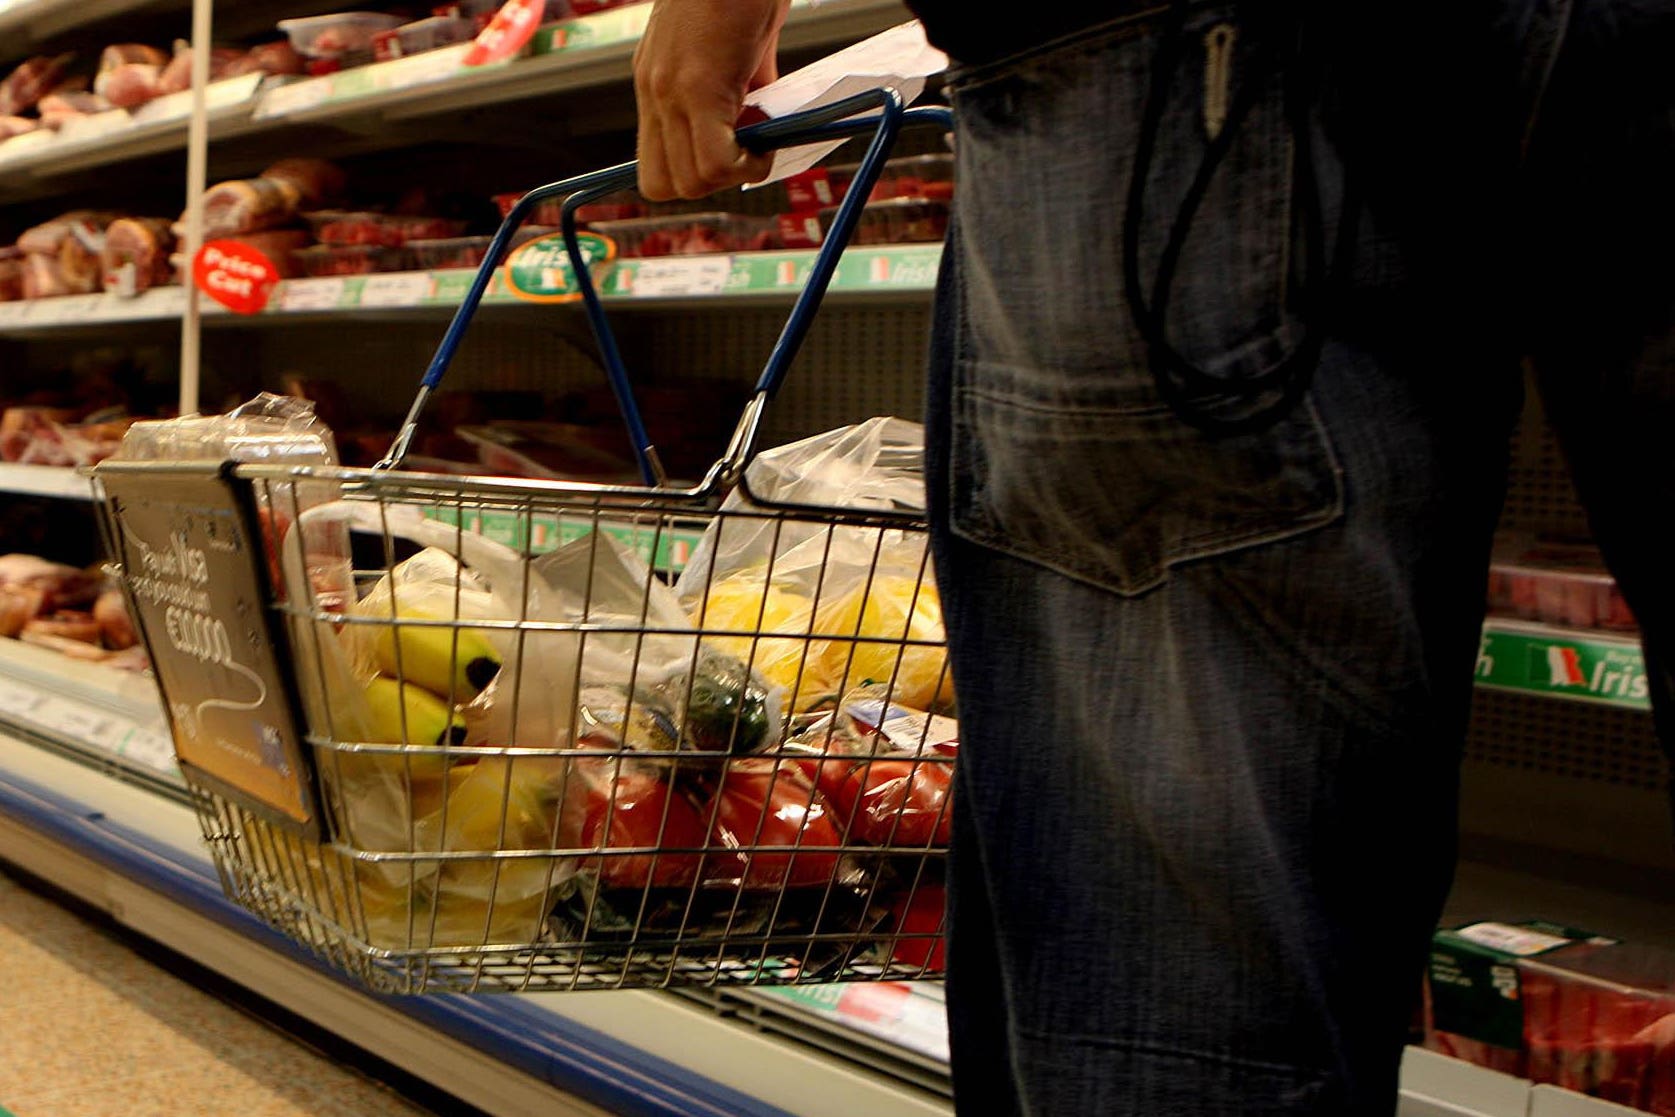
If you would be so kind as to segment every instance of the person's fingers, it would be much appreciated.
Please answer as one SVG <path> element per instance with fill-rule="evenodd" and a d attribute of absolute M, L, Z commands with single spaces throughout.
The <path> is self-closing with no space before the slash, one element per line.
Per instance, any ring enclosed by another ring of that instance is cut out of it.
<path fill-rule="evenodd" d="M 647 56 L 647 38 L 643 38 L 636 49 L 634 61 L 634 80 L 638 121 L 636 155 L 638 163 L 638 186 L 642 196 L 651 201 L 665 201 L 675 197 L 675 187 L 670 171 L 663 138 L 665 103 L 657 94 Z"/>
<path fill-rule="evenodd" d="M 747 152 L 736 143 L 733 119 L 710 116 L 691 119 L 691 146 L 695 170 L 707 193 L 739 185 L 765 176 L 766 172 L 762 165 L 772 160 Z"/>
<path fill-rule="evenodd" d="M 639 126 L 637 155 L 639 192 L 649 201 L 667 201 L 676 197 L 676 189 L 670 170 L 662 132 L 662 123 L 656 112 L 649 112 L 642 109 Z M 648 103 L 642 100 L 642 106 Z"/>
<path fill-rule="evenodd" d="M 681 115 L 673 113 L 664 119 L 663 147 L 676 197 L 684 199 L 700 198 L 720 187 L 707 187 L 694 155 L 690 120 Z"/>
<path fill-rule="evenodd" d="M 763 55 L 749 81 L 747 87 L 748 91 L 757 90 L 778 80 L 779 74 L 777 62 L 778 48 L 778 36 L 777 31 L 767 43 Z"/>
<path fill-rule="evenodd" d="M 735 142 L 734 129 L 745 92 L 777 78 L 777 34 L 791 0 L 657 0 L 634 56 L 634 78 L 639 128 L 640 188 L 647 199 L 694 198 L 765 177 L 771 168 L 771 157 L 748 153 Z"/>

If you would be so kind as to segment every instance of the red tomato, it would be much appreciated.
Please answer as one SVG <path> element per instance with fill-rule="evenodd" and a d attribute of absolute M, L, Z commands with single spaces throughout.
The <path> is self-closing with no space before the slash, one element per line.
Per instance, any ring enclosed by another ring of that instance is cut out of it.
<path fill-rule="evenodd" d="M 851 837 L 871 844 L 913 847 L 947 846 L 951 832 L 951 805 L 947 804 L 951 781 L 951 766 L 944 762 L 901 760 L 877 760 L 859 765 L 849 774 L 835 800 L 841 822 L 848 821 Z"/>
<path fill-rule="evenodd" d="M 706 845 L 705 828 L 693 804 L 658 777 L 640 773 L 628 773 L 589 786 L 581 843 L 585 848 L 615 849 L 669 847 L 697 850 Z M 609 888 L 684 887 L 695 881 L 703 856 L 697 853 L 657 854 L 648 852 L 605 856 L 598 859 L 599 882 Z"/>
<path fill-rule="evenodd" d="M 921 884 L 906 900 L 898 899 L 892 906 L 897 930 L 905 935 L 928 935 L 942 930 L 946 902 L 946 889 L 940 884 Z M 945 939 L 939 936 L 935 938 L 903 938 L 896 941 L 892 951 L 893 960 L 904 965 L 926 967 L 931 971 L 945 970 Z"/>
<path fill-rule="evenodd" d="M 794 770 L 817 789 L 834 807 L 839 803 L 843 788 L 857 762 L 853 757 L 832 756 L 828 757 L 800 757 L 782 761 L 782 767 Z"/>
<path fill-rule="evenodd" d="M 824 797 L 795 768 L 778 766 L 771 762 L 735 763 L 726 774 L 719 789 L 711 844 L 741 850 L 743 889 L 777 890 L 782 887 L 823 887 L 831 881 L 837 870 L 838 855 L 833 851 L 842 841 Z M 738 879 L 734 865 L 706 865 L 706 877 Z M 815 851 L 784 854 L 760 852 L 760 847 L 791 847 L 816 847 Z"/>

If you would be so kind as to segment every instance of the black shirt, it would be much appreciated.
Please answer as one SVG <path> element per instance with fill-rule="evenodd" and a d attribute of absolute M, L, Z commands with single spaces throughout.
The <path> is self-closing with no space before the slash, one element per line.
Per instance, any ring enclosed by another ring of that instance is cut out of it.
<path fill-rule="evenodd" d="M 1050 0 L 1032 5 L 1017 2 L 1001 3 L 996 0 L 907 0 L 907 6 L 922 20 L 931 43 L 948 54 L 955 63 L 973 65 L 994 61 L 1144 8 L 1161 6 L 1158 2 L 1142 3 L 1124 0 L 1114 3 L 1073 3 Z"/>

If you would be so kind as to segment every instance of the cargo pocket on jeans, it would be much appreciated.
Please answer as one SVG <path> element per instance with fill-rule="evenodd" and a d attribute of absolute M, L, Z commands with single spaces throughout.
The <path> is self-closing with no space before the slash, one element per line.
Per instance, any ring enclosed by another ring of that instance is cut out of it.
<path fill-rule="evenodd" d="M 1123 595 L 1138 595 L 1162 583 L 1173 565 L 1285 539 L 1330 523 L 1342 510 L 1341 474 L 1319 416 L 1306 400 L 1275 426 L 1261 432 L 1213 440 L 1183 422 L 1164 405 L 1137 400 L 1134 406 L 1078 404 L 1059 393 L 1031 392 L 1032 371 L 969 359 L 955 370 L 951 518 L 956 535 Z"/>

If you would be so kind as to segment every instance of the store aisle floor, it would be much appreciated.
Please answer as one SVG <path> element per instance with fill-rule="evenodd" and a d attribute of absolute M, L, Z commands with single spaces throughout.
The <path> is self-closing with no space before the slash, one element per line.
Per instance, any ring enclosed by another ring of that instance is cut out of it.
<path fill-rule="evenodd" d="M 0 871 L 0 1117 L 254 1117 L 423 1117 L 424 1113 L 391 1092 L 160 968 L 100 927 L 34 893 Z"/>

